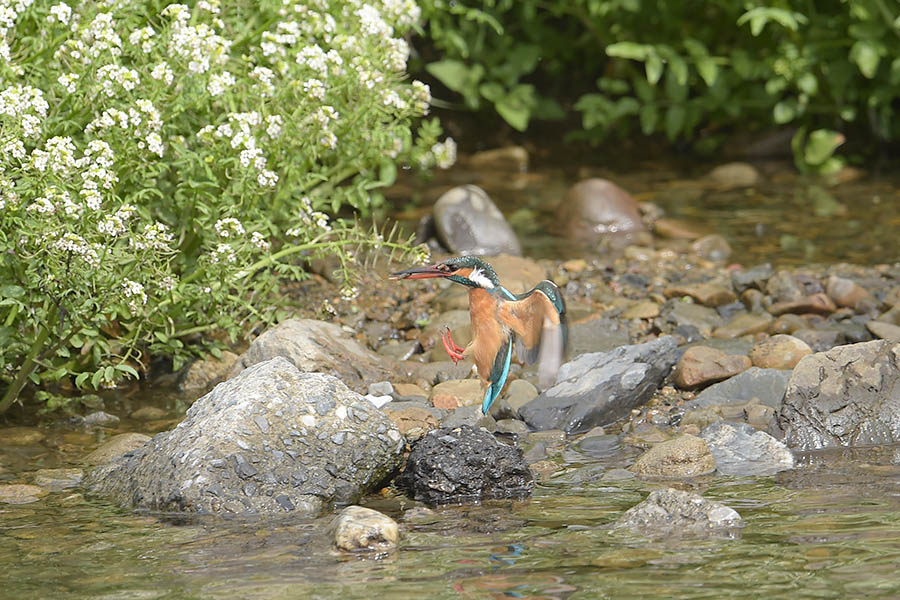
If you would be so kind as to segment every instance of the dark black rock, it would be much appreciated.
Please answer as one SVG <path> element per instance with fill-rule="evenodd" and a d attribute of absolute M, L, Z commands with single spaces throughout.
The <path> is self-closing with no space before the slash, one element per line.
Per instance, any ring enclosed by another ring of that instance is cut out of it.
<path fill-rule="evenodd" d="M 715 460 L 717 470 L 720 474 L 743 476 L 771 475 L 794 467 L 795 462 L 793 454 L 786 446 L 765 432 L 756 429 L 745 423 L 732 423 L 721 421 L 710 425 L 703 430 L 700 436 L 707 444 Z"/>
<path fill-rule="evenodd" d="M 828 447 L 870 445 L 900 442 L 900 345 L 885 339 L 836 347 L 826 352 L 813 354 L 802 359 L 794 369 L 788 385 L 779 422 L 785 433 L 785 442 L 790 446 L 806 450 Z"/>
<path fill-rule="evenodd" d="M 609 352 L 584 354 L 560 367 L 556 384 L 519 409 L 519 415 L 531 428 L 537 430 L 560 429 L 570 433 L 587 431 L 593 427 L 607 425 L 627 415 L 631 409 L 646 403 L 677 361 L 679 353 L 674 336 L 666 336 L 643 344 L 621 347 Z"/>
<path fill-rule="evenodd" d="M 396 480 L 397 485 L 406 490 L 410 497 L 431 505 L 478 502 L 485 499 L 527 497 L 533 489 L 533 477 L 523 458 L 521 450 L 501 443 L 489 432 L 464 425 L 453 429 L 445 428 L 432 431 L 415 443 L 409 456 L 405 470 Z"/>
<path fill-rule="evenodd" d="M 376 488 L 398 467 L 405 440 L 388 417 L 333 376 L 317 373 L 301 373 L 289 360 L 280 357 L 251 366 L 195 402 L 188 411 L 185 420 L 173 430 L 159 434 L 143 446 L 95 469 L 86 480 L 87 487 L 125 506 L 166 512 L 235 513 L 250 515 L 295 513 L 307 516 L 319 514 L 329 503 L 350 503 Z"/>

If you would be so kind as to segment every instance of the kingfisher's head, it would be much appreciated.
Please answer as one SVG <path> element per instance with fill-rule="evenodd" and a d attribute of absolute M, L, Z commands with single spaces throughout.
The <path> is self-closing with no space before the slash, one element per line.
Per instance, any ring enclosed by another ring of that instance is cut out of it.
<path fill-rule="evenodd" d="M 495 271 L 490 265 L 478 257 L 472 256 L 463 256 L 451 258 L 429 266 L 397 272 L 390 275 L 390 279 L 408 279 L 445 278 L 468 287 L 485 289 L 489 291 L 500 287 L 500 283 Z"/>

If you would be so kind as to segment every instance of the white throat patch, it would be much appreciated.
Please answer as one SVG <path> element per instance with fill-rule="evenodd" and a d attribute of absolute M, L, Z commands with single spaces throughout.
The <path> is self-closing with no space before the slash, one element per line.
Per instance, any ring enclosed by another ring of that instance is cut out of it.
<path fill-rule="evenodd" d="M 484 273 L 481 269 L 476 267 L 471 273 L 468 278 L 483 288 L 490 289 L 494 288 L 494 284 Z"/>

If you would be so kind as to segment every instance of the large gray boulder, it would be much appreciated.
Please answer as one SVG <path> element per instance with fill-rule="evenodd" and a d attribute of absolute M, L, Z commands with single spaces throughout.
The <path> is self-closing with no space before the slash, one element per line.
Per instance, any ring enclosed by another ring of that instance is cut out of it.
<path fill-rule="evenodd" d="M 165 511 L 249 514 L 319 514 L 329 503 L 350 504 L 378 486 L 399 466 L 404 440 L 389 418 L 330 374 L 302 373 L 285 358 L 276 358 L 247 368 L 240 375 L 219 385 L 192 405 L 185 418 L 174 430 L 158 434 L 147 444 L 95 469 L 85 481 L 90 489 L 128 507 Z"/>
<path fill-rule="evenodd" d="M 440 242 L 453 253 L 471 255 L 488 255 L 509 254 L 518 256 L 522 253 L 520 244 L 515 234 L 501 212 L 483 189 L 474 185 L 465 185 L 452 188 L 443 194 L 436 202 L 433 209 L 435 229 Z"/>
<path fill-rule="evenodd" d="M 785 442 L 790 446 L 805 450 L 828 447 L 868 445 L 900 442 L 900 344 L 884 340 L 866 342 L 836 347 L 828 351 L 807 356 L 797 364 L 789 381 L 780 418 L 780 424 L 785 433 Z"/>
<path fill-rule="evenodd" d="M 232 377 L 250 366 L 279 356 L 287 359 L 302 372 L 326 373 L 339 377 L 349 388 L 364 394 L 370 382 L 396 379 L 397 369 L 395 361 L 378 355 L 364 347 L 336 324 L 310 319 L 288 319 L 269 329 L 254 340 L 248 349 L 238 360 L 231 372 Z"/>
<path fill-rule="evenodd" d="M 607 425 L 627 415 L 631 409 L 644 404 L 660 385 L 678 359 L 677 345 L 674 336 L 665 336 L 647 343 L 620 347 L 612 351 L 584 354 L 562 366 L 557 377 L 557 383 L 530 402 L 520 408 L 519 415 L 532 428 L 538 430 L 561 429 L 569 433 L 584 432 L 596 426 Z"/>

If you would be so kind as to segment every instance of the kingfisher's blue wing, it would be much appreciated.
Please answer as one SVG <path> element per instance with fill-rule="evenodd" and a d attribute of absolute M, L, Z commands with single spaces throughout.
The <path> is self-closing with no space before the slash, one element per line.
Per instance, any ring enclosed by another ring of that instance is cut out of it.
<path fill-rule="evenodd" d="M 491 406 L 499 395 L 505 383 L 508 376 L 512 353 L 512 337 L 510 334 L 501 346 L 493 363 L 489 379 L 490 384 L 485 392 L 482 407 L 483 414 L 487 414 Z"/>

